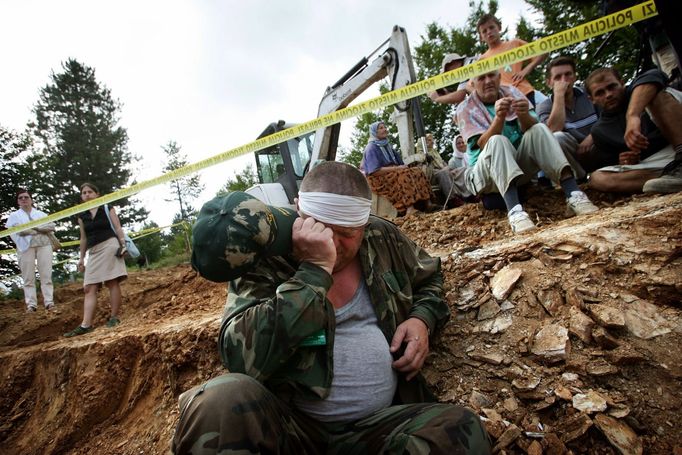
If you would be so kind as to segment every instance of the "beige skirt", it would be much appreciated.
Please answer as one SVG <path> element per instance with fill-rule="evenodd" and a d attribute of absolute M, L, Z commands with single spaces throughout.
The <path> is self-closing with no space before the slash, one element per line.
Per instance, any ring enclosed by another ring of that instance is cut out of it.
<path fill-rule="evenodd" d="M 88 259 L 86 264 L 83 285 L 99 284 L 116 279 L 120 281 L 127 279 L 127 273 L 124 259 L 114 256 L 119 247 L 118 241 L 114 236 L 103 242 L 98 244 L 93 247 L 88 249 Z"/>

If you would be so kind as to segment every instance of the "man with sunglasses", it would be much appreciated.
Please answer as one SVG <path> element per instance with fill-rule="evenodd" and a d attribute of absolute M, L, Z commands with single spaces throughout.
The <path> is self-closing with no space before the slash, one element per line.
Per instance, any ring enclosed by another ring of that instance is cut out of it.
<path fill-rule="evenodd" d="M 371 192 L 364 176 L 356 168 L 343 163 L 325 162 L 314 167 L 303 180 L 297 201 L 297 213 L 266 205 L 244 193 L 233 193 L 205 204 L 193 232 L 193 265 L 204 276 L 214 280 L 230 280 L 228 299 L 218 340 L 222 362 L 230 372 L 180 395 L 181 416 L 173 442 L 174 453 L 208 454 L 227 449 L 264 453 L 491 453 L 488 437 L 476 414 L 460 406 L 437 403 L 419 373 L 429 350 L 429 341 L 449 318 L 449 308 L 442 298 L 443 283 L 439 259 L 429 256 L 391 223 L 370 215 Z"/>

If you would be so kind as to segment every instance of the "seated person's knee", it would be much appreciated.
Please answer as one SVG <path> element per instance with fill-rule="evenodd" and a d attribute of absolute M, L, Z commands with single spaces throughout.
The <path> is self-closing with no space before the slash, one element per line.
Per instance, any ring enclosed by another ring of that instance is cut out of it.
<path fill-rule="evenodd" d="M 490 137 L 487 142 L 484 148 L 503 146 L 513 146 L 511 142 L 508 138 L 503 135 L 499 134 Z"/>
<path fill-rule="evenodd" d="M 672 94 L 665 90 L 659 91 L 651 102 L 651 107 L 655 109 L 663 107 L 667 105 L 675 104 L 679 104 L 679 103 Z"/>
<path fill-rule="evenodd" d="M 561 144 L 570 141 L 572 137 L 567 133 L 562 131 L 558 131 L 553 133 L 554 136 L 557 141 Z"/>
<path fill-rule="evenodd" d="M 265 389 L 263 385 L 251 377 L 240 373 L 228 373 L 210 380 L 204 384 L 189 390 L 183 394 L 188 396 L 181 396 L 180 400 L 182 409 L 184 403 L 195 401 L 207 410 L 209 414 L 219 413 L 223 409 L 229 409 L 262 394 Z"/>
<path fill-rule="evenodd" d="M 590 173 L 589 187 L 595 190 L 603 192 L 608 192 L 615 191 L 616 187 L 614 184 L 614 179 L 615 173 L 610 172 L 598 171 Z"/>

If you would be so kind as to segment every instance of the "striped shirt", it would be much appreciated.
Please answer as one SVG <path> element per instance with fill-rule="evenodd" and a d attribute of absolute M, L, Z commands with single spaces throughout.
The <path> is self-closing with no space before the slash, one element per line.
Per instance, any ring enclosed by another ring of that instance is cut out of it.
<path fill-rule="evenodd" d="M 566 106 L 565 111 L 566 118 L 563 130 L 571 135 L 580 143 L 590 134 L 592 127 L 598 119 L 595 107 L 581 87 L 573 87 L 574 103 L 573 110 Z M 550 115 L 553 103 L 553 94 L 550 97 L 538 105 L 536 111 L 541 121 L 546 124 Z"/>

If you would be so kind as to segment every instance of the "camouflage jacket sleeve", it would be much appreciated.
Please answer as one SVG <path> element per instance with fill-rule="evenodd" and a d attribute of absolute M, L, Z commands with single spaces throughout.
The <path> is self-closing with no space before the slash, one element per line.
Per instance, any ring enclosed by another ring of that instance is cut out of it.
<path fill-rule="evenodd" d="M 368 243 L 360 249 L 364 270 L 370 270 L 368 282 L 373 301 L 377 309 L 377 315 L 385 331 L 390 332 L 408 317 L 415 317 L 424 321 L 432 333 L 439 329 L 446 323 L 450 316 L 449 308 L 443 300 L 443 279 L 440 267 L 440 258 L 432 257 L 407 237 L 393 224 L 379 218 L 371 217 L 371 223 L 367 233 Z"/>
<path fill-rule="evenodd" d="M 325 296 L 332 282 L 331 276 L 322 269 L 309 263 L 303 263 L 299 266 L 278 257 L 264 259 L 255 270 L 232 282 L 228 291 L 228 299 L 219 336 L 219 348 L 223 365 L 232 372 L 244 373 L 262 382 L 266 381 L 285 363 L 291 363 L 302 340 L 329 327 L 329 309 L 325 303 Z"/>

